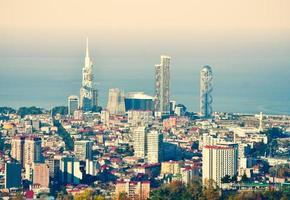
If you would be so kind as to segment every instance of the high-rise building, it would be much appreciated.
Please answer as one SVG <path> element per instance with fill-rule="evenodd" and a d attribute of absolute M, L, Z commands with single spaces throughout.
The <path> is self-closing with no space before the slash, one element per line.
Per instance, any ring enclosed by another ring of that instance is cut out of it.
<path fill-rule="evenodd" d="M 83 178 L 82 173 L 80 169 L 80 163 L 76 158 L 72 157 L 65 157 L 61 159 L 60 168 L 61 178 L 61 182 L 64 184 L 79 184 L 81 179 Z"/>
<path fill-rule="evenodd" d="M 107 106 L 107 109 L 111 115 L 121 115 L 125 114 L 125 109 L 124 92 L 117 88 L 113 88 L 109 90 L 109 94 Z"/>
<path fill-rule="evenodd" d="M 62 156 L 60 155 L 54 155 L 54 156 L 47 159 L 45 159 L 45 163 L 49 166 L 49 171 L 50 177 L 54 179 L 59 180 L 60 176 L 60 164 Z"/>
<path fill-rule="evenodd" d="M 163 159 L 163 135 L 161 134 L 157 131 L 153 130 L 149 131 L 145 126 L 137 126 L 133 131 L 133 140 L 134 156 L 145 159 L 147 163 L 157 163 L 162 161 Z"/>
<path fill-rule="evenodd" d="M 110 121 L 109 120 L 110 114 L 108 110 L 102 110 L 101 113 L 101 122 L 106 125 L 108 126 Z"/>
<path fill-rule="evenodd" d="M 23 165 L 24 161 L 24 148 L 25 136 L 16 136 L 12 138 L 11 143 L 11 157 L 18 161 L 19 162 Z"/>
<path fill-rule="evenodd" d="M 37 162 L 41 162 L 42 160 L 41 147 L 41 138 L 39 138 L 35 136 L 16 136 L 12 138 L 11 147 L 11 157 L 18 161 L 24 166 L 25 164 L 29 164 L 30 165 Z"/>
<path fill-rule="evenodd" d="M 156 64 L 155 67 L 155 98 L 156 96 L 155 105 L 155 112 L 160 113 L 161 115 L 170 113 L 170 62 L 171 58 L 170 57 L 165 55 L 161 55 L 161 59 L 160 64 Z"/>
<path fill-rule="evenodd" d="M 76 111 L 79 107 L 79 98 L 76 96 L 72 95 L 68 97 L 68 113 L 71 117 L 72 116 L 74 115 L 74 111 Z"/>
<path fill-rule="evenodd" d="M 117 199 L 119 200 L 120 199 L 120 195 L 121 193 L 125 193 L 128 195 L 129 199 L 144 200 L 149 199 L 150 193 L 150 181 L 118 181 L 116 184 L 115 194 Z"/>
<path fill-rule="evenodd" d="M 33 173 L 33 184 L 38 184 L 42 187 L 47 188 L 49 187 L 49 166 L 47 164 L 43 163 L 36 163 L 38 164 L 34 164 Z"/>
<path fill-rule="evenodd" d="M 133 140 L 134 156 L 139 157 L 144 159 L 146 155 L 146 136 L 148 131 L 145 126 L 141 126 L 136 128 L 133 130 Z"/>
<path fill-rule="evenodd" d="M 82 85 L 80 91 L 80 108 L 84 111 L 90 111 L 95 107 L 98 105 L 97 96 L 97 90 L 94 85 L 93 80 L 93 65 L 89 55 L 88 42 L 88 38 L 87 41 L 86 48 L 85 65 L 82 71 Z"/>
<path fill-rule="evenodd" d="M 132 126 L 134 127 L 139 126 L 148 126 L 148 124 L 152 123 L 152 111 L 145 111 L 135 110 L 132 110 L 128 111 L 128 123 Z"/>
<path fill-rule="evenodd" d="M 91 160 L 87 159 L 86 162 L 86 174 L 90 174 L 88 175 L 95 176 L 97 173 L 97 161 L 93 160 Z"/>
<path fill-rule="evenodd" d="M 24 175 L 24 179 L 25 179 L 31 182 L 33 181 L 33 168 L 34 164 L 25 164 L 24 167 L 24 171 L 25 171 Z"/>
<path fill-rule="evenodd" d="M 34 119 L 36 120 L 32 120 L 32 125 L 33 131 L 39 131 L 41 127 L 41 123 L 40 120 Z"/>
<path fill-rule="evenodd" d="M 84 161 L 87 159 L 91 160 L 92 158 L 92 147 L 93 143 L 91 141 L 87 140 L 78 140 L 80 141 L 75 141 L 74 144 L 74 152 L 76 156 L 79 160 Z"/>
<path fill-rule="evenodd" d="M 24 163 L 27 164 L 31 164 L 35 163 L 40 162 L 42 161 L 41 146 L 41 138 L 36 137 L 32 136 L 31 137 L 27 137 L 25 138 L 24 149 Z"/>
<path fill-rule="evenodd" d="M 162 161 L 163 159 L 163 134 L 161 134 L 157 131 L 153 130 L 147 134 L 147 162 L 150 163 L 158 163 Z"/>
<path fill-rule="evenodd" d="M 170 110 L 171 114 L 173 114 L 175 110 L 176 106 L 176 101 L 172 100 L 170 102 Z"/>
<path fill-rule="evenodd" d="M 22 168 L 20 163 L 5 163 L 5 188 L 17 188 L 21 187 L 21 170 Z"/>
<path fill-rule="evenodd" d="M 216 185 L 220 187 L 221 185 L 221 179 L 227 175 L 232 176 L 233 176 L 237 173 L 238 159 L 238 150 L 236 146 L 228 145 L 207 145 L 203 147 L 203 153 L 202 151 L 203 156 L 202 175 L 203 184 L 204 184 L 208 183 L 206 182 L 212 180 Z"/>
<path fill-rule="evenodd" d="M 204 133 L 203 136 L 202 145 L 204 146 L 209 145 L 213 145 L 211 146 L 219 144 L 221 142 L 220 138 L 217 137 L 213 135 L 209 135 L 208 133 Z"/>
<path fill-rule="evenodd" d="M 202 117 L 207 118 L 211 117 L 212 113 L 212 105 L 213 99 L 211 94 L 213 89 L 212 84 L 213 74 L 212 76 L 212 71 L 211 67 L 207 65 L 202 68 L 200 74 L 200 113 Z"/>
<path fill-rule="evenodd" d="M 147 110 L 153 111 L 154 109 L 154 97 L 147 95 L 143 92 L 131 92 L 127 94 L 125 98 L 125 105 L 126 111 L 134 110 L 143 111 L 149 111 Z"/>

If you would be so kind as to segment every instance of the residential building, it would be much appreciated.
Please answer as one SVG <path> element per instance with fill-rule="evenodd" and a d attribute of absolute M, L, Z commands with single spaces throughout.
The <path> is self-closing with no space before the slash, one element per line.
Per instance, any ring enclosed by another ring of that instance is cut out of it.
<path fill-rule="evenodd" d="M 202 153 L 203 155 L 202 160 L 203 158 L 202 172 L 202 176 L 203 184 L 206 184 L 208 180 L 213 180 L 216 184 L 216 185 L 220 187 L 221 185 L 221 179 L 227 175 L 231 176 L 231 177 L 235 175 L 237 173 L 238 159 L 238 151 L 237 146 L 227 145 L 207 145 L 203 147 L 203 151 Z"/>
<path fill-rule="evenodd" d="M 147 134 L 147 162 L 150 163 L 157 163 L 162 161 L 163 159 L 163 134 L 161 134 L 157 131 L 153 130 Z"/>
<path fill-rule="evenodd" d="M 35 165 L 34 163 L 33 176 L 33 184 L 38 184 L 42 187 L 47 188 L 49 187 L 49 166 L 47 164 L 43 163 L 36 163 Z"/>
<path fill-rule="evenodd" d="M 88 140 L 79 140 L 74 142 L 74 151 L 76 158 L 77 158 L 82 161 L 85 161 L 87 159 L 91 160 L 92 158 L 92 150 L 93 142 Z"/>
<path fill-rule="evenodd" d="M 148 181 L 137 181 L 139 182 L 131 181 L 118 181 L 116 184 L 115 194 L 117 199 L 119 200 L 120 199 L 120 195 L 121 193 L 125 193 L 128 195 L 129 199 L 140 200 L 146 200 L 149 198 L 150 194 L 150 182 Z"/>
<path fill-rule="evenodd" d="M 107 109 L 111 115 L 120 115 L 125 114 L 125 109 L 124 92 L 117 88 L 113 88 L 109 90 L 109 94 L 107 106 Z"/>
<path fill-rule="evenodd" d="M 68 115 L 72 116 L 74 115 L 74 111 L 78 110 L 79 106 L 79 100 L 78 96 L 76 96 L 72 95 L 68 97 Z"/>

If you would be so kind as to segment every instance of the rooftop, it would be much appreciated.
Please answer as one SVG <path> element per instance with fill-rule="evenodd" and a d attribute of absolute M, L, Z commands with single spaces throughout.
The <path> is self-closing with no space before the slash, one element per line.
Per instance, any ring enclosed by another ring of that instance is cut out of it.
<path fill-rule="evenodd" d="M 129 92 L 128 94 L 127 92 L 126 98 L 129 99 L 148 99 L 152 100 L 155 98 L 153 97 L 148 95 L 143 92 Z"/>

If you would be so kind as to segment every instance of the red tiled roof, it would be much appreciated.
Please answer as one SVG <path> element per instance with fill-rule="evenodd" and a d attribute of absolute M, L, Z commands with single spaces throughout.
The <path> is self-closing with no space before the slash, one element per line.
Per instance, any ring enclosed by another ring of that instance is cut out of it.
<path fill-rule="evenodd" d="M 211 145 L 207 145 L 205 146 L 204 147 L 204 148 L 211 149 L 233 149 L 233 147 L 227 146 L 223 146 Z"/>

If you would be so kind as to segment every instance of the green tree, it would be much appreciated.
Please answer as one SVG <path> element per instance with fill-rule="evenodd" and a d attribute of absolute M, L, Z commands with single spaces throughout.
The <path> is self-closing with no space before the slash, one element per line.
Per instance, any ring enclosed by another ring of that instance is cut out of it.
<path fill-rule="evenodd" d="M 227 175 L 221 179 L 221 182 L 224 183 L 230 183 L 231 181 L 231 176 Z"/>
<path fill-rule="evenodd" d="M 16 113 L 16 110 L 10 107 L 0 107 L 0 114 L 6 114 L 11 113 L 9 114 Z"/>
<path fill-rule="evenodd" d="M 200 181 L 194 181 L 188 185 L 188 190 L 191 195 L 191 196 L 193 200 L 197 200 L 201 198 L 202 196 L 202 185 Z"/>
<path fill-rule="evenodd" d="M 42 109 L 40 108 L 38 108 L 34 106 L 30 107 L 20 107 L 17 112 L 17 114 L 21 116 L 22 117 L 24 117 L 26 115 L 34 115 L 43 114 Z"/>
<path fill-rule="evenodd" d="M 205 183 L 204 187 L 203 188 L 202 195 L 201 199 L 208 200 L 219 200 L 220 198 L 220 191 L 216 184 L 213 180 L 207 180 Z"/>
<path fill-rule="evenodd" d="M 199 141 L 193 141 L 191 149 L 194 150 L 198 150 L 199 148 Z"/>
<path fill-rule="evenodd" d="M 249 179 L 245 173 L 244 173 L 241 179 L 241 182 L 248 182 L 249 180 Z"/>
<path fill-rule="evenodd" d="M 66 106 L 57 106 L 53 108 L 52 108 L 51 112 L 52 116 L 55 116 L 57 114 L 63 115 L 67 115 L 68 113 L 68 107 Z"/>
<path fill-rule="evenodd" d="M 58 120 L 54 120 L 54 125 L 57 126 L 58 130 L 58 133 L 61 138 L 62 136 L 63 141 L 64 139 L 66 150 L 73 150 L 74 146 L 74 144 L 73 140 L 68 132 L 66 131 Z"/>
<path fill-rule="evenodd" d="M 155 200 L 173 200 L 177 199 L 184 200 L 191 199 L 191 195 L 186 186 L 180 181 L 174 181 L 170 183 L 162 186 L 159 189 L 152 192 L 150 199 Z"/>

